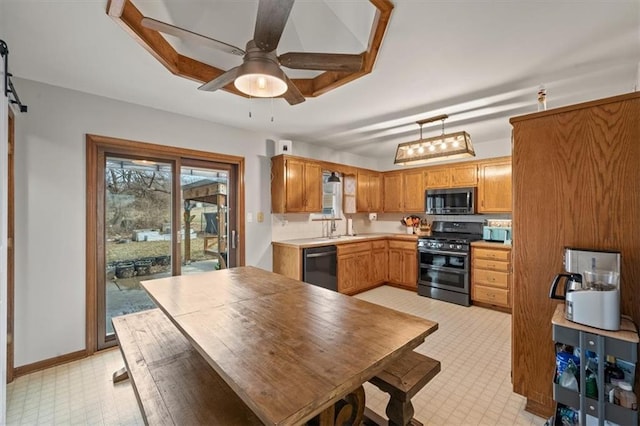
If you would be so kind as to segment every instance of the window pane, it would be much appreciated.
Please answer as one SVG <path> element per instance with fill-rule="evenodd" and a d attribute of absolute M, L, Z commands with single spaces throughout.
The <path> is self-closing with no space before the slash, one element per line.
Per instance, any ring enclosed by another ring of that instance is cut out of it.
<path fill-rule="evenodd" d="M 189 167 L 183 167 L 181 171 L 181 186 L 183 205 L 183 210 L 181 220 L 182 274 L 192 274 L 224 268 L 227 263 L 228 224 L 227 191 L 228 189 L 228 171 Z"/>
<path fill-rule="evenodd" d="M 336 217 L 341 217 L 342 211 L 342 182 L 328 182 L 329 177 L 331 176 L 331 172 L 323 172 L 323 184 L 322 215 L 333 215 Z M 340 174 L 335 174 L 341 179 Z"/>
<path fill-rule="evenodd" d="M 107 335 L 113 334 L 111 317 L 154 308 L 154 304 L 145 291 L 140 285 L 140 281 L 171 275 L 171 165 L 150 161 L 108 157 L 105 170 L 105 222 L 106 274 L 105 278 L 106 322 Z"/>

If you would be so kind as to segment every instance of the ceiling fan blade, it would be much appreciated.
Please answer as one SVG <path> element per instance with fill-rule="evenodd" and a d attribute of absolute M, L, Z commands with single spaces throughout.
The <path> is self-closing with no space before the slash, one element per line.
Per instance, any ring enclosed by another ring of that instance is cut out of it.
<path fill-rule="evenodd" d="M 283 96 L 287 102 L 291 105 L 295 105 L 304 102 L 306 99 L 294 83 L 285 75 L 285 80 L 287 84 L 288 88 L 287 92 L 285 92 Z"/>
<path fill-rule="evenodd" d="M 294 0 L 260 0 L 258 8 L 255 30 L 253 39 L 258 47 L 264 51 L 272 51 L 276 49 L 289 16 L 291 10 L 293 6 Z"/>
<path fill-rule="evenodd" d="M 361 70 L 364 58 L 364 54 L 342 54 L 320 53 L 288 52 L 278 57 L 280 64 L 285 67 L 294 69 L 317 70 L 342 71 L 351 71 L 353 72 Z"/>
<path fill-rule="evenodd" d="M 212 48 L 236 55 L 241 56 L 245 54 L 244 50 L 238 47 L 205 36 L 161 21 L 156 20 L 152 18 L 144 17 L 141 22 L 144 27 L 177 37 L 183 40 L 190 40 L 207 46 Z"/>
<path fill-rule="evenodd" d="M 222 88 L 234 81 L 237 76 L 240 66 L 231 69 L 221 75 L 210 81 L 198 87 L 198 90 L 209 91 L 214 91 Z"/>

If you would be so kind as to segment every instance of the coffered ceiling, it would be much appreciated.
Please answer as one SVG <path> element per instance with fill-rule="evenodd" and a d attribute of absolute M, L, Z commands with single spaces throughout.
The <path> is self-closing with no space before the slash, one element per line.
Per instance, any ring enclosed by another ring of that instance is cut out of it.
<path fill-rule="evenodd" d="M 201 83 L 174 76 L 106 14 L 106 0 L 68 1 L 0 0 L 0 37 L 9 43 L 11 72 L 16 76 L 238 127 L 265 132 L 276 138 L 303 141 L 365 156 L 392 160 L 398 143 L 418 138 L 417 120 L 446 112 L 446 131 L 469 131 L 478 152 L 484 143 L 510 139 L 509 117 L 536 111 L 536 92 L 540 83 L 546 86 L 548 108 L 634 91 L 640 62 L 640 1 L 620 1 L 479 1 L 392 0 L 395 6 L 372 73 L 293 107 L 281 99 L 248 99 L 222 91 L 206 92 L 196 90 Z M 366 49 L 375 10 L 368 0 L 297 0 L 283 34 L 279 51 L 313 51 L 358 54 Z M 142 14 L 242 47 L 252 37 L 257 7 L 256 0 L 133 0 Z M 223 69 L 238 65 L 241 58 L 167 37 L 168 41 L 181 53 Z M 423 127 L 424 138 L 440 134 L 439 122 Z M 314 72 L 286 70 L 294 78 L 312 78 Z"/>

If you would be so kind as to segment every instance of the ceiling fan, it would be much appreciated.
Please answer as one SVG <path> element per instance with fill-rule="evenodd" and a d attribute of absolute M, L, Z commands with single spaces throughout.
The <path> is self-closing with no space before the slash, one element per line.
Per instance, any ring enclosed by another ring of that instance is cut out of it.
<path fill-rule="evenodd" d="M 282 70 L 281 66 L 294 69 L 353 72 L 361 70 L 363 62 L 363 54 L 350 54 L 293 52 L 277 55 L 276 50 L 295 0 L 260 0 L 259 3 L 253 39 L 248 41 L 244 50 L 232 45 L 152 18 L 144 17 L 141 22 L 144 27 L 187 40 L 191 40 L 234 55 L 243 56 L 242 64 L 231 69 L 199 87 L 198 90 L 214 91 L 222 88 L 232 82 L 238 90 L 248 95 L 258 97 L 276 97 L 282 95 L 289 104 L 294 105 L 305 101 L 303 94 Z"/>

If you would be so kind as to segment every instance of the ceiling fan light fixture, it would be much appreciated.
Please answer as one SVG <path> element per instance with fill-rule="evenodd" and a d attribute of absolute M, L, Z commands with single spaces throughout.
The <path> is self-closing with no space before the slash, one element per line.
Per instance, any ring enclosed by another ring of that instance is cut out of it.
<path fill-rule="evenodd" d="M 269 59 L 258 58 L 245 60 L 238 71 L 238 75 L 234 82 L 235 87 L 240 91 L 250 96 L 266 98 L 273 97 L 277 97 L 285 93 L 288 89 L 284 74 L 278 65 Z"/>

